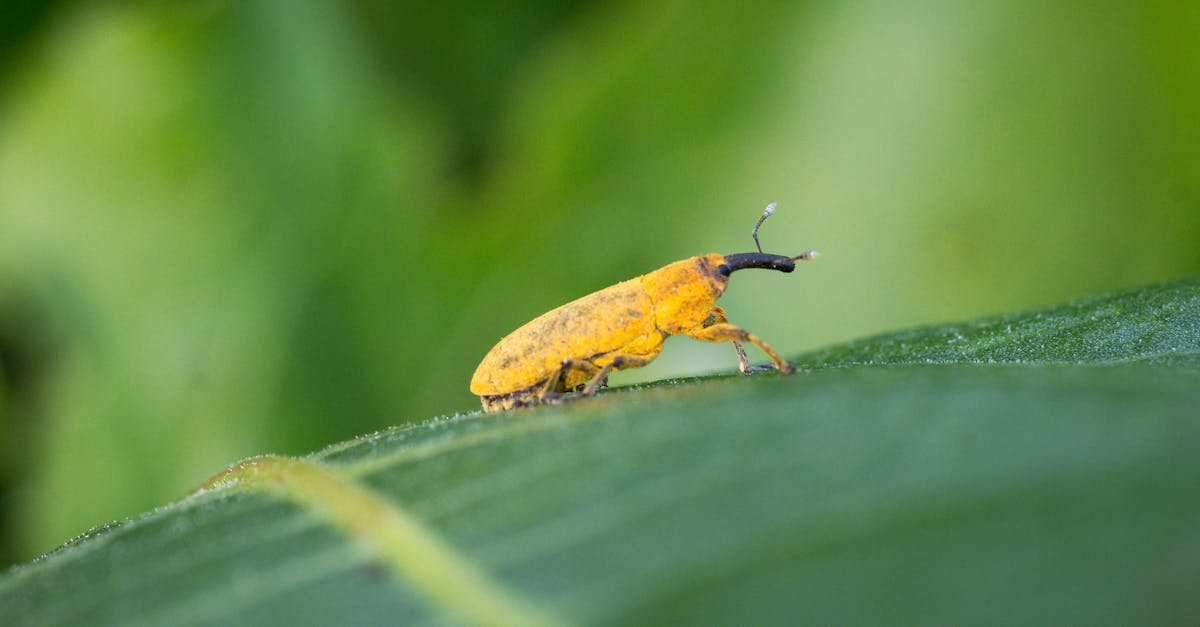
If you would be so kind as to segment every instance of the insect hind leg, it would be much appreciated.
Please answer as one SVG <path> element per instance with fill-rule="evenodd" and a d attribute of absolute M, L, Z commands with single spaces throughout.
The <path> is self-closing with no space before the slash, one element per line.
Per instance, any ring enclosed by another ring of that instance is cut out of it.
<path fill-rule="evenodd" d="M 627 346 L 622 349 L 642 350 L 646 354 L 630 353 L 621 353 L 614 356 L 602 367 L 585 359 L 564 359 L 557 370 L 547 379 L 528 388 L 508 394 L 482 397 L 484 407 L 490 411 L 564 402 L 591 396 L 607 383 L 608 375 L 614 370 L 642 367 L 653 360 L 661 346 L 661 337 L 655 336 L 656 342 L 651 341 L 647 346 Z M 571 375 L 576 372 L 583 373 L 584 383 L 568 388 L 567 383 L 573 381 Z"/>
<path fill-rule="evenodd" d="M 578 397 L 585 397 L 593 394 L 605 383 L 610 372 L 615 369 L 632 368 L 636 368 L 644 366 L 654 359 L 654 355 L 649 356 L 626 354 L 621 354 L 616 356 L 603 367 L 599 371 L 592 379 L 583 390 L 578 393 Z"/>
<path fill-rule="evenodd" d="M 528 407 L 544 404 L 553 404 L 576 399 L 591 394 L 588 390 L 590 386 L 604 384 L 611 367 L 602 368 L 586 360 L 574 359 L 565 359 L 553 374 L 543 381 L 526 388 L 505 394 L 480 396 L 483 406 L 487 411 L 495 411 Z M 566 385 L 574 371 L 582 372 L 585 378 L 584 383 L 577 386 L 573 393 Z"/>
<path fill-rule="evenodd" d="M 571 373 L 575 371 L 581 371 L 586 378 L 584 382 L 589 384 L 598 379 L 606 379 L 607 371 L 586 360 L 576 359 L 565 359 L 555 373 L 539 386 L 534 395 L 537 403 L 554 403 L 577 398 L 581 392 L 577 390 L 577 394 L 567 394 L 570 390 L 567 385 Z M 586 389 L 581 383 L 577 388 Z"/>
<path fill-rule="evenodd" d="M 606 385 L 609 374 L 614 370 L 643 367 L 655 358 L 656 354 L 642 355 L 625 353 L 616 355 L 601 368 L 590 361 L 573 359 L 564 360 L 558 373 L 548 381 L 540 396 L 542 402 L 550 403 L 583 398 L 594 395 L 600 388 Z M 585 385 L 578 386 L 574 394 L 563 394 L 566 390 L 564 383 L 567 375 L 571 370 L 581 371 L 590 378 Z"/>

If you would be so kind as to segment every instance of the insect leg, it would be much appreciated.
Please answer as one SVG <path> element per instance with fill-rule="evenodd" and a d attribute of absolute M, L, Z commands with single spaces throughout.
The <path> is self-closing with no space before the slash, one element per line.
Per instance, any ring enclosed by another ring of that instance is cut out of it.
<path fill-rule="evenodd" d="M 560 392 L 566 392 L 565 383 L 570 372 L 574 370 L 581 370 L 589 379 L 602 370 L 597 366 L 588 361 L 575 359 L 565 359 L 558 370 L 548 379 L 537 395 L 539 402 L 548 402 L 559 400 L 562 396 Z"/>
<path fill-rule="evenodd" d="M 617 355 L 608 363 L 604 367 L 599 369 L 598 373 L 579 394 L 580 398 L 592 395 L 599 388 L 610 372 L 614 369 L 636 368 L 644 366 L 654 359 L 657 353 L 654 355 L 646 356 L 625 354 Z"/>
<path fill-rule="evenodd" d="M 568 359 L 563 361 L 562 371 L 563 375 L 563 382 L 562 386 L 565 391 L 569 391 L 567 387 L 568 375 L 574 370 L 582 372 L 586 378 L 585 380 L 589 381 L 595 377 L 601 371 L 600 367 L 589 361 L 576 359 Z M 580 389 L 576 386 L 575 389 Z"/>
<path fill-rule="evenodd" d="M 751 371 L 749 365 L 747 356 L 743 345 L 740 341 L 734 340 L 730 340 L 738 356 L 739 362 L 739 371 L 747 375 Z"/>
<path fill-rule="evenodd" d="M 701 341 L 718 342 L 726 341 L 737 342 L 748 342 L 753 344 L 763 351 L 774 363 L 777 369 L 786 373 L 792 373 L 796 370 L 794 366 L 785 360 L 772 348 L 755 335 L 746 330 L 726 322 L 721 322 L 710 325 L 698 327 L 687 332 L 688 336 Z"/>
<path fill-rule="evenodd" d="M 547 379 L 541 390 L 537 393 L 536 398 L 539 403 L 552 401 L 558 399 L 560 395 L 557 390 L 563 374 L 561 367 L 555 374 Z"/>
<path fill-rule="evenodd" d="M 715 305 L 701 324 L 701 327 L 709 327 L 714 325 L 728 322 L 726 318 L 724 308 Z M 745 350 L 742 342 L 735 340 L 730 340 L 738 356 L 739 362 L 739 371 L 745 374 L 758 370 L 750 368 Z"/>

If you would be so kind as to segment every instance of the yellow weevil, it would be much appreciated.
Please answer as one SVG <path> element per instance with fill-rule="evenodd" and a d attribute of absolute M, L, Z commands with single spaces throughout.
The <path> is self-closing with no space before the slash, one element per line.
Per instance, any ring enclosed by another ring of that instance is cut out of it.
<path fill-rule="evenodd" d="M 752 343 L 769 356 L 778 370 L 792 374 L 796 368 L 755 335 L 728 322 L 723 309 L 715 304 L 726 288 L 730 273 L 751 267 L 792 273 L 796 261 L 813 259 L 819 254 L 812 250 L 790 257 L 763 253 L 756 234 L 760 226 L 775 210 L 775 203 L 769 204 L 751 233 L 759 252 L 724 255 L 711 253 L 686 259 L 593 293 L 541 315 L 504 337 L 484 358 L 473 375 L 469 390 L 480 397 L 485 410 L 492 411 L 588 396 L 605 384 L 612 371 L 643 367 L 658 355 L 667 336 L 683 334 L 701 341 L 734 343 L 742 373 L 750 372 L 742 342 Z"/>

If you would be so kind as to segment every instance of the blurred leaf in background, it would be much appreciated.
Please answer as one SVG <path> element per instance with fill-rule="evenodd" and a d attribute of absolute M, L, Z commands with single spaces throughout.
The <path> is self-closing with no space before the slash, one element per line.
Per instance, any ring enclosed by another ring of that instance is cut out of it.
<path fill-rule="evenodd" d="M 231 458 L 266 449 L 294 450 L 328 437 L 319 419 L 331 405 L 363 420 L 334 430 L 352 432 L 374 429 L 383 410 L 378 390 L 387 386 L 359 346 L 376 339 L 360 336 L 353 291 L 395 288 L 375 270 L 414 264 L 438 163 L 437 131 L 399 89 L 379 89 L 339 12 L 324 5 L 248 3 L 235 9 L 216 4 L 200 9 L 99 6 L 63 14 L 47 38 L 39 71 L 26 73 L 12 93 L 0 141 L 0 196 L 4 282 L 19 286 L 49 322 L 57 357 L 40 409 L 39 453 L 22 481 L 18 526 L 42 544 L 91 520 L 140 510 Z"/>
<path fill-rule="evenodd" d="M 0 91 L 0 410 L 7 463 L 3 467 L 7 559 L 26 559 L 97 523 L 137 513 L 174 497 L 224 464 L 252 453 L 301 453 L 369 430 L 478 406 L 465 388 L 476 362 L 499 337 L 534 316 L 575 297 L 692 254 L 750 250 L 749 228 L 767 201 L 782 203 L 761 235 L 770 252 L 823 251 L 820 261 L 791 276 L 740 274 L 723 301 L 732 318 L 790 354 L 877 331 L 1042 304 L 1200 271 L 1200 69 L 1193 62 L 1200 10 L 1185 3 L 878 3 L 738 4 L 527 2 L 500 8 L 467 3 L 263 2 L 73 4 L 31 18 L 25 43 L 8 49 Z M 616 383 L 731 367 L 730 348 L 672 340 L 657 363 Z"/>

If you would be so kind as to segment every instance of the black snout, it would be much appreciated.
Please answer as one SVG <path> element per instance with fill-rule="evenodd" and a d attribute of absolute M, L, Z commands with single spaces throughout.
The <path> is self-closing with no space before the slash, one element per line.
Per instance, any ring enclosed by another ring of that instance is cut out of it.
<path fill-rule="evenodd" d="M 717 268 L 720 273 L 727 276 L 733 272 L 744 269 L 754 268 L 775 270 L 787 273 L 794 271 L 796 259 L 779 255 L 760 253 L 738 253 L 724 256 L 724 263 Z"/>

